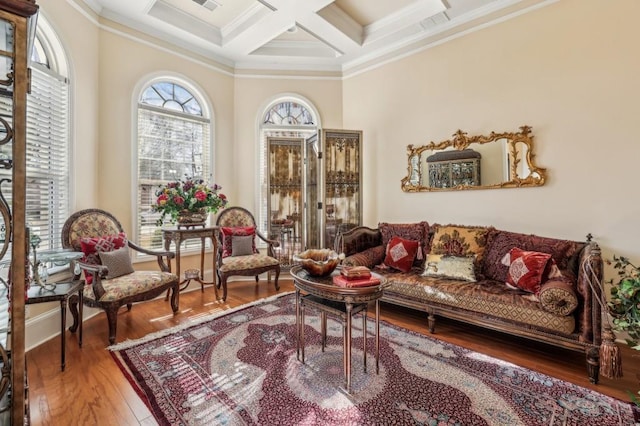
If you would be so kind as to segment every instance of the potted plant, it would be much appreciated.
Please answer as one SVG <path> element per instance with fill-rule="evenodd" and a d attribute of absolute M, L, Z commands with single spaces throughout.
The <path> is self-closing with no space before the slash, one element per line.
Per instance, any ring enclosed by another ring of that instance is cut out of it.
<path fill-rule="evenodd" d="M 626 332 L 628 336 L 625 340 L 630 347 L 635 350 L 640 350 L 640 268 L 630 262 L 628 258 L 621 256 L 618 257 L 614 255 L 612 261 L 607 261 L 608 264 L 612 264 L 617 273 L 618 277 L 617 283 L 610 279 L 611 289 L 611 299 L 608 304 L 610 313 L 613 318 L 613 326 L 615 331 Z M 635 395 L 631 395 L 631 399 L 636 405 L 640 405 L 640 399 Z"/>
<path fill-rule="evenodd" d="M 208 213 L 216 213 L 219 209 L 223 208 L 227 205 L 228 201 L 225 195 L 219 192 L 222 187 L 216 184 L 206 184 L 204 180 L 185 176 L 185 179 L 167 183 L 159 188 L 156 192 L 156 200 L 152 207 L 152 211 L 161 212 L 161 216 L 156 222 L 157 227 L 163 225 L 168 215 L 170 223 L 175 223 L 192 225 L 203 224 L 206 220 Z"/>

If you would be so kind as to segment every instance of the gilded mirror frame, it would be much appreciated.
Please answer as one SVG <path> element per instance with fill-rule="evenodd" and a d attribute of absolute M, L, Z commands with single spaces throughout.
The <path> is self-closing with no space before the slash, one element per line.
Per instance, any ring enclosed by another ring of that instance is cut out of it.
<path fill-rule="evenodd" d="M 407 174 L 401 181 L 401 189 L 405 192 L 434 192 L 458 190 L 488 189 L 543 186 L 546 180 L 545 168 L 539 167 L 535 164 L 534 141 L 530 126 L 525 125 L 520 127 L 520 132 L 509 132 L 497 133 L 492 131 L 489 135 L 482 135 L 468 136 L 466 132 L 459 130 L 453 134 L 452 139 L 442 141 L 438 143 L 432 141 L 426 145 L 415 146 L 411 144 L 407 146 L 407 155 L 408 159 Z M 444 188 L 424 185 L 423 180 L 421 163 L 426 161 L 427 151 L 441 151 L 447 149 L 451 151 L 460 151 L 471 148 L 474 143 L 480 145 L 499 142 L 504 139 L 506 143 L 506 148 L 509 158 L 508 171 L 510 179 L 499 183 L 480 185 L 462 184 Z M 529 171 L 528 176 L 518 176 L 518 167 L 522 161 L 526 161 L 526 166 Z M 518 148 L 518 144 L 523 144 L 526 149 Z"/>

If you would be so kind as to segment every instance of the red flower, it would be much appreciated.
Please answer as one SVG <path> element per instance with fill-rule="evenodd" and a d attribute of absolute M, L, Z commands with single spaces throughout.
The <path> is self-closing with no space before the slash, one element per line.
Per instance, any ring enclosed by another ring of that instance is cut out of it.
<path fill-rule="evenodd" d="M 207 196 L 207 195 L 204 191 L 200 190 L 199 190 L 194 193 L 195 198 L 199 201 L 203 201 L 206 200 Z"/>
<path fill-rule="evenodd" d="M 157 203 L 159 205 L 165 205 L 168 200 L 168 195 L 166 194 L 160 194 L 162 195 L 158 196 Z"/>
<path fill-rule="evenodd" d="M 184 204 L 184 198 L 180 196 L 175 196 L 173 199 L 173 200 L 175 204 L 180 206 Z"/>

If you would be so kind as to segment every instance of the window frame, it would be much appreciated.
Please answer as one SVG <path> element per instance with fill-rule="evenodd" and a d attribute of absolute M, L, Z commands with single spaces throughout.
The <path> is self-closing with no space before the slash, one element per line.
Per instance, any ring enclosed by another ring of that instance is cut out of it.
<path fill-rule="evenodd" d="M 164 240 L 159 247 L 152 248 L 142 244 L 143 237 L 141 231 L 140 217 L 141 205 L 139 201 L 142 196 L 140 192 L 139 158 L 140 140 L 139 127 L 140 109 L 165 114 L 173 115 L 195 121 L 199 121 L 208 125 L 208 132 L 203 141 L 203 152 L 207 153 L 203 160 L 203 164 L 206 157 L 208 170 L 204 170 L 202 178 L 214 182 L 214 171 L 215 125 L 213 109 L 205 91 L 194 82 L 184 76 L 170 73 L 156 73 L 140 80 L 133 93 L 132 100 L 132 157 L 132 221 L 134 232 L 134 240 L 144 248 L 158 250 L 164 250 Z M 201 110 L 201 115 L 190 114 L 148 104 L 142 104 L 141 100 L 144 93 L 148 88 L 159 83 L 171 83 L 181 87 L 190 93 L 199 105 Z M 181 250 L 182 254 L 190 254 L 199 253 L 201 243 L 195 240 L 190 242 L 186 241 Z M 151 256 L 134 251 L 132 262 L 143 262 L 151 260 Z M 176 226 L 166 223 L 157 229 L 176 227 Z M 207 240 L 207 247 L 211 244 Z"/>

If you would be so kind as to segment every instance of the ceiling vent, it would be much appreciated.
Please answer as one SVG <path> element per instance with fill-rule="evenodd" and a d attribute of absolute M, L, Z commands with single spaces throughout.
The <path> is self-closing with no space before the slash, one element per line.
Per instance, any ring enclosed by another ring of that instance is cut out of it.
<path fill-rule="evenodd" d="M 192 0 L 196 3 L 206 8 L 211 11 L 215 10 L 218 7 L 222 5 L 218 2 L 214 0 Z"/>

